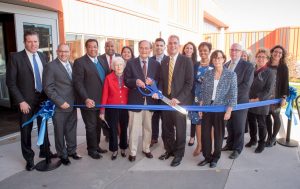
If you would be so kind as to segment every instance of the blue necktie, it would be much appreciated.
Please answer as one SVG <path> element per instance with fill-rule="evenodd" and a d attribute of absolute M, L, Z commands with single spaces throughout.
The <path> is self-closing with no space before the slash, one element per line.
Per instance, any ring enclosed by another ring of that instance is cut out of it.
<path fill-rule="evenodd" d="M 72 72 L 71 67 L 69 63 L 66 63 L 66 69 L 70 79 L 72 79 Z"/>
<path fill-rule="evenodd" d="M 39 92 L 43 91 L 42 90 L 41 76 L 40 75 L 38 64 L 35 57 L 37 55 L 33 54 L 33 63 L 35 76 L 36 90 Z"/>
<path fill-rule="evenodd" d="M 103 84 L 105 76 L 105 72 L 102 66 L 98 60 L 99 59 L 95 58 L 94 61 L 95 64 L 99 75 L 102 82 Z"/>

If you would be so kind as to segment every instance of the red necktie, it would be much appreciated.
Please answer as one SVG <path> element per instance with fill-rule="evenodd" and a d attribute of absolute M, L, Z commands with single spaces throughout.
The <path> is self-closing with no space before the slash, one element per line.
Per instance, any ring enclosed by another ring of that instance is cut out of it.
<path fill-rule="evenodd" d="M 142 61 L 143 65 L 143 72 L 146 79 L 147 76 L 147 69 L 146 64 L 147 62 L 146 61 Z"/>
<path fill-rule="evenodd" d="M 112 65 L 112 56 L 110 54 L 109 66 L 110 70 L 113 68 L 111 67 Z"/>

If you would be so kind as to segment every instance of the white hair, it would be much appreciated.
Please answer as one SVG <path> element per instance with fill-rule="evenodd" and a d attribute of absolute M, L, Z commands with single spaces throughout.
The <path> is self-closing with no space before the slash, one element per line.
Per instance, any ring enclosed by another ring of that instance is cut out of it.
<path fill-rule="evenodd" d="M 126 65 L 124 59 L 123 58 L 118 56 L 119 57 L 114 57 L 112 60 L 112 62 L 111 69 L 114 70 L 114 67 L 115 63 L 122 63 L 122 64 L 124 67 L 124 69 Z"/>

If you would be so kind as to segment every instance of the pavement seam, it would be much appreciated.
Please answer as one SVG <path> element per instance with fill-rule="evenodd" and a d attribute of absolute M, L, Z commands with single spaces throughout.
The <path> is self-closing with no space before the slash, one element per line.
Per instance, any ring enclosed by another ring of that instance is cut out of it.
<path fill-rule="evenodd" d="M 228 172 L 224 186 L 224 188 L 222 189 L 226 189 L 226 187 L 228 180 L 230 174 L 235 160 L 233 160 L 229 169 L 228 168 Z"/>

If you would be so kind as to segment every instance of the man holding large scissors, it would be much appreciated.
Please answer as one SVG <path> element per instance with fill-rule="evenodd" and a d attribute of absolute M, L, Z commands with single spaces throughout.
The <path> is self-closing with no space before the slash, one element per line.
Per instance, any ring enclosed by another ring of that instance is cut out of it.
<path fill-rule="evenodd" d="M 193 65 L 191 59 L 188 58 L 180 54 L 179 53 L 180 46 L 179 37 L 175 35 L 172 35 L 168 37 L 167 50 L 169 57 L 165 59 L 161 63 L 161 71 L 159 83 L 159 88 L 164 96 L 172 100 L 168 104 L 174 107 L 178 111 L 163 111 L 162 116 L 162 137 L 164 145 L 166 152 L 159 157 L 159 159 L 163 160 L 167 159 L 171 156 L 175 156 L 171 163 L 172 167 L 178 166 L 181 162 L 183 156 L 184 156 L 186 137 L 186 112 L 181 109 L 178 105 L 187 105 L 191 103 L 192 95 L 191 91 L 193 84 Z M 158 98 L 158 94 L 154 94 L 152 98 Z M 176 138 L 175 133 L 174 126 L 176 130 Z"/>

